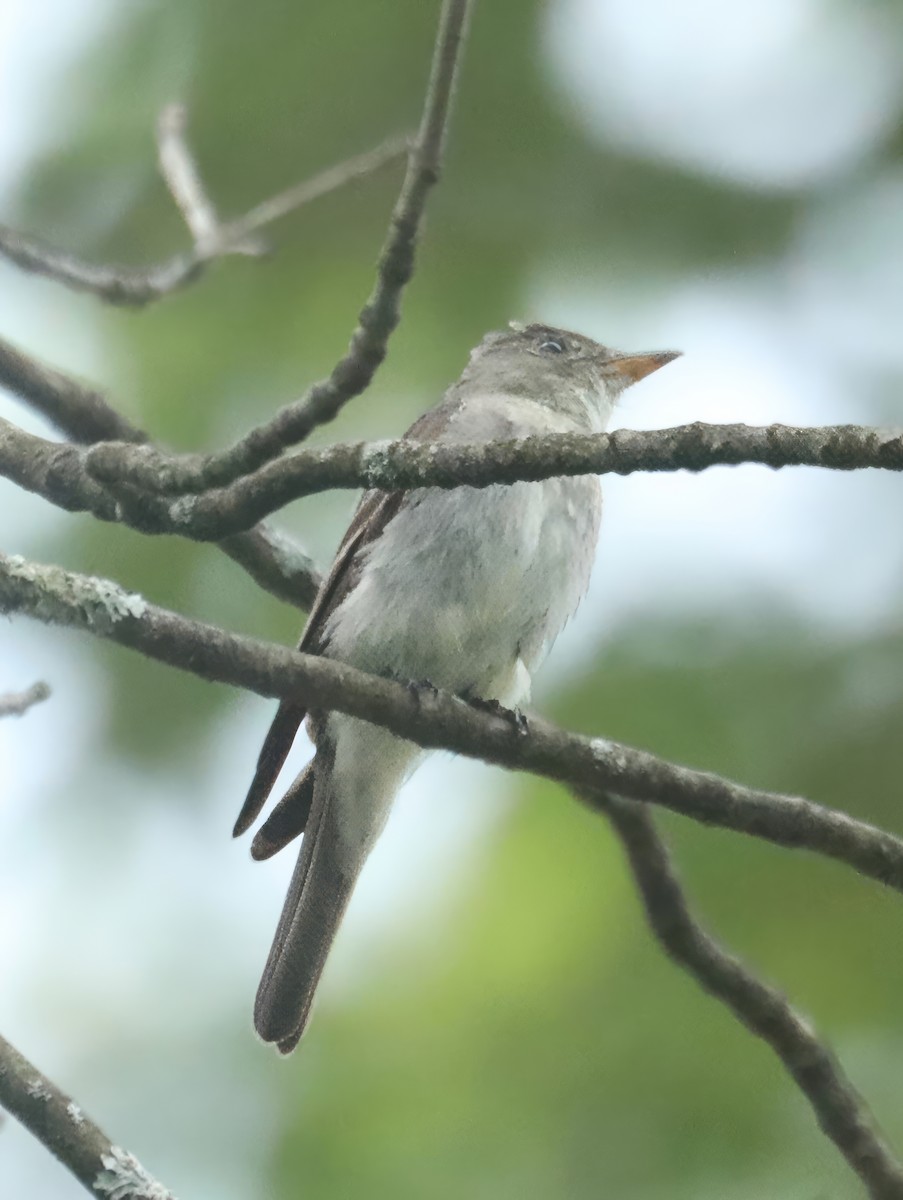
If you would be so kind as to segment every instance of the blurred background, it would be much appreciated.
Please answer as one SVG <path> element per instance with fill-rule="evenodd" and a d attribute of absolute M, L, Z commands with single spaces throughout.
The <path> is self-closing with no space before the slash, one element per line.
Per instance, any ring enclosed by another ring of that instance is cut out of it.
<path fill-rule="evenodd" d="M 860 1191 L 769 1054 L 652 946 L 613 835 L 555 786 L 446 756 L 434 756 L 407 787 L 356 894 L 303 1048 L 284 1062 L 253 1038 L 249 1010 L 291 866 L 290 854 L 257 866 L 229 834 L 273 707 L 69 633 L 13 621 L 0 626 L 0 691 L 47 679 L 54 697 L 23 719 L 0 722 L 0 1029 L 184 1200 L 611 1196 L 620 1200 L 844 1200 Z M 435 194 L 403 322 L 375 385 L 318 438 L 396 436 L 456 377 L 481 333 L 517 316 L 568 325 L 623 349 L 682 348 L 684 357 L 626 395 L 618 422 L 647 429 L 690 421 L 901 424 L 903 233 L 903 6 L 890 0 L 683 0 L 484 0 L 475 13 L 443 183 Z M 554 719 L 759 786 L 798 792 L 900 830 L 903 706 L 901 481 L 892 475 L 747 468 L 606 480 L 602 541 L 592 591 L 545 669 L 534 706 Z M 431 0 L 263 0 L 7 1 L 0 18 L 0 219 L 95 260 L 148 264 L 185 245 L 185 233 L 155 170 L 152 128 L 161 105 L 184 99 L 201 168 L 222 213 L 233 216 L 276 190 L 416 124 L 439 5 Z M 115 311 L 0 264 L 0 332 L 51 363 L 103 383 L 127 414 L 182 450 L 222 446 L 330 370 L 353 328 L 400 179 L 396 167 L 282 221 L 269 260 L 225 262 L 193 288 L 143 312 Z M 903 909 L 898 898 L 836 865 L 663 818 L 693 899 L 709 924 L 817 1021 L 896 1144 L 903 1144 Z M 158 603 L 253 634 L 293 643 L 302 621 L 211 548 L 139 535 L 62 513 L 0 482 L 2 549 L 112 577 Z M 11 1120 L 0 1126 L 0 1194 L 75 1200 L 81 1189 Z M 297 503 L 279 519 L 325 566 L 355 502 L 347 492 Z M 0 413 L 44 434 L 41 423 L 3 395 Z"/>

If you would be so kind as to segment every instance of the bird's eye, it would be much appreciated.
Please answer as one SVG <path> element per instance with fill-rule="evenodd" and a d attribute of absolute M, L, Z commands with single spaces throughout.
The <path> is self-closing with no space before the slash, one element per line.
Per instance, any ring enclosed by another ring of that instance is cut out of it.
<path fill-rule="evenodd" d="M 565 352 L 566 348 L 566 343 L 560 339 L 546 339 L 540 343 L 539 350 L 541 353 L 552 354 L 561 354 Z"/>

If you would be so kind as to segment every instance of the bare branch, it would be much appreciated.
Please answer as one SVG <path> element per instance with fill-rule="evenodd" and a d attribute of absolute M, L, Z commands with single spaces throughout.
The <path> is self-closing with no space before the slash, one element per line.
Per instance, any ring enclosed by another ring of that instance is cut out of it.
<path fill-rule="evenodd" d="M 302 698 L 309 707 L 343 712 L 378 724 L 427 748 L 445 748 L 512 769 L 528 771 L 580 789 L 606 791 L 663 806 L 702 822 L 753 835 L 786 847 L 808 849 L 835 859 L 899 891 L 903 891 L 903 839 L 805 799 L 751 789 L 714 775 L 673 764 L 644 751 L 604 739 L 570 734 L 539 718 L 531 718 L 526 734 L 513 714 L 493 715 L 449 694 L 411 687 L 357 670 L 344 664 L 231 633 L 155 606 L 111 582 L 0 554 L 0 613 L 17 613 L 86 631 L 213 682 L 227 683 L 269 697 Z"/>
<path fill-rule="evenodd" d="M 167 111 L 160 132 L 161 168 L 198 244 L 193 251 L 142 273 L 88 265 L 67 254 L 32 241 L 0 225 L 0 252 L 18 264 L 118 303 L 142 304 L 190 281 L 212 256 L 245 247 L 252 233 L 309 201 L 370 172 L 406 152 L 407 142 L 397 138 L 270 199 L 232 223 L 219 226 L 184 139 L 179 112 Z M 469 0 L 446 0 L 420 135 L 409 157 L 409 168 L 395 209 L 373 296 L 363 311 L 349 351 L 330 377 L 337 388 L 359 376 L 360 386 L 348 384 L 345 398 L 363 389 L 385 353 L 385 342 L 397 322 L 399 296 L 413 268 L 413 252 L 427 191 L 437 176 L 456 63 Z M 0 343 L 0 379 L 60 426 L 69 429 L 78 440 L 91 441 L 112 436 L 127 442 L 146 440 L 146 436 L 108 406 L 100 394 L 28 359 L 6 343 Z M 75 460 L 45 446 L 47 457 L 39 464 L 33 443 L 24 460 L 12 462 L 25 445 L 6 423 L 0 433 L 6 444 L 0 450 L 8 477 L 71 511 L 90 511 L 105 520 L 120 520 L 125 509 L 105 499 L 80 476 Z M 317 590 L 318 578 L 307 557 L 267 529 L 251 529 L 252 524 L 224 532 L 225 550 L 263 586 L 291 602 L 307 606 Z M 62 478 L 55 479 L 56 464 L 62 465 Z"/>
<path fill-rule="evenodd" d="M 321 577 L 313 561 L 294 540 L 267 524 L 259 523 L 251 529 L 225 537 L 217 542 L 217 546 L 248 573 L 262 588 L 283 601 L 306 611 L 310 608 L 320 587 Z"/>
<path fill-rule="evenodd" d="M 51 693 L 50 688 L 45 682 L 37 682 L 24 691 L 17 693 L 11 693 L 0 694 L 0 718 L 11 716 L 22 716 L 35 705 L 48 699 Z"/>
<path fill-rule="evenodd" d="M 189 455 L 159 461 L 166 477 L 159 484 L 172 492 L 187 492 L 227 483 L 281 454 L 288 447 L 306 438 L 315 427 L 333 419 L 346 402 L 365 391 L 385 356 L 388 340 L 399 322 L 401 294 L 413 273 L 416 247 L 428 193 L 438 180 L 458 61 L 463 42 L 471 0 L 444 0 L 421 123 L 409 156 L 408 168 L 391 217 L 388 234 L 380 256 L 375 286 L 361 312 L 347 350 L 328 378 L 313 385 L 299 400 L 283 408 L 272 420 L 254 429 L 228 450 L 207 456 Z M 250 229 L 245 223 L 240 230 L 245 235 Z"/>
<path fill-rule="evenodd" d="M 301 207 L 354 181 L 367 177 L 387 165 L 407 155 L 411 147 L 411 137 L 405 135 L 390 138 L 375 148 L 329 168 L 257 205 L 240 218 L 222 225 L 219 232 L 226 243 L 233 246 L 252 245 L 254 233 Z"/>
<path fill-rule="evenodd" d="M 0 385 L 27 402 L 30 407 L 39 412 L 67 437 L 78 443 L 91 444 L 104 440 L 133 443 L 147 442 L 149 436 L 112 407 L 99 391 L 29 356 L 0 337 Z"/>
<path fill-rule="evenodd" d="M 606 814 L 623 844 L 654 935 L 670 958 L 695 978 L 701 987 L 722 1002 L 751 1033 L 768 1043 L 810 1104 L 823 1131 L 834 1143 L 874 1200 L 903 1200 L 903 1169 L 875 1127 L 865 1101 L 856 1091 L 827 1046 L 780 992 L 760 980 L 735 957 L 724 950 L 693 917 L 667 850 L 645 806 L 612 796 L 583 794 L 577 797 Z"/>
<path fill-rule="evenodd" d="M 0 418 L 0 475 L 28 491 L 38 494 L 66 511 L 87 511 L 102 520 L 118 521 L 117 501 L 103 486 L 92 480 L 83 467 L 84 453 L 78 445 L 51 441 L 27 433 L 11 423 Z"/>
<path fill-rule="evenodd" d="M 715 465 L 762 464 L 775 468 L 802 465 L 847 470 L 874 468 L 903 471 L 903 437 L 898 432 L 850 425 L 809 428 L 783 426 L 711 425 L 699 422 L 670 429 L 651 431 L 620 430 L 599 434 L 558 434 L 470 444 L 427 444 L 404 440 L 342 444 L 298 451 L 270 463 L 224 487 L 172 500 L 157 495 L 156 482 L 167 479 L 165 461 L 155 449 L 106 443 L 89 452 L 88 471 L 118 491 L 124 520 L 147 532 L 173 532 L 208 541 L 249 526 L 294 500 L 332 488 L 374 487 L 389 490 L 428 486 L 444 488 L 530 481 L 565 475 L 701 470 Z"/>
<path fill-rule="evenodd" d="M 149 268 L 135 268 L 91 264 L 64 250 L 0 224 L 0 254 L 23 270 L 43 276 L 78 291 L 89 293 L 110 304 L 140 307 L 184 286 L 199 276 L 202 267 L 193 253 L 175 256 L 163 263 Z"/>
<path fill-rule="evenodd" d="M 158 161 L 161 174 L 190 232 L 196 252 L 201 256 L 217 243 L 220 222 L 212 202 L 207 195 L 200 178 L 199 170 L 186 140 L 187 112 L 182 104 L 170 104 L 163 109 L 158 118 L 157 128 Z"/>
<path fill-rule="evenodd" d="M 46 417 L 61 433 L 79 443 L 93 444 L 110 436 L 140 444 L 148 439 L 147 433 L 118 412 L 101 393 L 41 363 L 0 338 L 0 386 L 4 386 Z M 259 585 L 286 602 L 305 609 L 311 605 L 321 579 L 311 559 L 287 537 L 261 523 L 254 528 L 222 539 L 220 548 L 251 575 Z M 68 502 L 61 501 L 59 490 L 50 489 L 48 481 L 54 477 L 54 463 L 69 463 L 70 478 L 86 482 L 80 454 L 76 447 L 63 448 L 57 443 L 31 437 L 10 424 L 0 421 L 0 473 L 16 479 L 10 460 L 19 456 L 28 460 L 32 469 L 16 482 L 71 511 L 89 510 L 106 519 L 116 519 L 116 509 L 96 489 L 75 487 Z M 36 467 L 42 455 L 48 469 L 44 473 Z"/>
<path fill-rule="evenodd" d="M 175 139 L 166 134 L 166 181 L 194 237 L 196 228 L 205 234 L 190 250 L 151 267 L 137 268 L 90 264 L 72 254 L 22 234 L 5 225 L 0 225 L 0 254 L 23 269 L 41 275 L 115 305 L 141 307 L 197 281 L 211 262 L 228 255 L 250 253 L 252 233 L 299 207 L 402 157 L 407 149 L 403 139 L 393 138 L 374 150 L 333 167 L 256 207 L 235 221 L 209 226 L 213 206 L 203 207 L 200 198 L 204 194 L 195 171 L 197 194 L 191 195 L 191 184 L 187 177 L 189 163 L 194 163 L 182 142 L 183 160 L 176 166 Z"/>
<path fill-rule="evenodd" d="M 134 1156 L 112 1143 L 105 1133 L 84 1114 L 78 1105 L 45 1076 L 8 1042 L 0 1037 L 0 1104 L 39 1140 L 74 1176 L 92 1195 L 102 1200 L 175 1200 L 170 1192 L 148 1174 Z"/>
<path fill-rule="evenodd" d="M 275 462 L 224 489 L 172 499 L 123 487 L 119 474 L 124 446 L 101 443 L 88 451 L 35 437 L 0 419 L 0 474 L 68 511 L 86 511 L 103 520 L 117 521 L 149 534 L 170 534 L 217 542 L 262 585 L 282 598 L 305 607 L 311 602 L 320 580 L 307 556 L 257 521 L 294 498 L 335 487 L 481 486 L 497 479 L 501 482 L 587 472 L 698 469 L 718 463 L 765 462 L 771 466 L 804 464 L 843 469 L 903 469 L 903 440 L 895 433 L 855 426 L 814 428 L 689 425 L 670 430 L 640 432 L 625 430 L 599 435 L 567 435 L 465 445 L 424 445 L 410 442 L 356 443 L 302 451 Z M 120 479 L 115 497 L 96 481 L 94 474 Z M 137 452 L 153 464 L 158 454 L 152 447 L 139 447 Z M 129 455 L 125 461 L 131 478 L 142 459 Z"/>
<path fill-rule="evenodd" d="M 186 111 L 183 105 L 173 104 L 164 109 L 158 121 L 158 153 L 161 172 L 192 236 L 197 257 L 207 260 L 229 254 L 261 255 L 266 247 L 255 235 L 262 228 L 321 197 L 369 175 L 406 155 L 410 148 L 410 138 L 403 136 L 390 138 L 374 149 L 340 163 L 262 202 L 237 219 L 229 222 L 221 222 L 203 186 L 197 166 L 186 140 Z"/>

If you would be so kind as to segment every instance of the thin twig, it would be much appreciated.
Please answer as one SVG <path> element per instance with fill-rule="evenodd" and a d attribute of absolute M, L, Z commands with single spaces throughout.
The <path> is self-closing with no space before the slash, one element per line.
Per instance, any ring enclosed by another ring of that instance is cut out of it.
<path fill-rule="evenodd" d="M 87 461 L 89 473 L 117 491 L 123 520 L 147 532 L 175 532 L 207 541 L 246 528 L 295 500 L 329 489 L 371 487 L 389 490 L 428 487 L 483 486 L 567 475 L 702 470 L 715 465 L 763 464 L 775 468 L 799 465 L 845 470 L 872 468 L 903 471 L 903 436 L 897 431 L 850 425 L 809 428 L 782 426 L 712 425 L 699 422 L 674 428 L 650 431 L 619 430 L 600 434 L 556 434 L 490 442 L 429 444 L 405 440 L 341 444 L 291 453 L 224 487 L 174 499 L 159 494 L 153 481 L 166 478 L 166 461 L 155 449 L 107 443 L 92 450 Z"/>
<path fill-rule="evenodd" d="M 67 251 L 35 237 L 28 236 L 6 225 L 0 224 L 0 255 L 22 269 L 62 284 L 76 291 L 86 292 L 107 303 L 129 307 L 141 307 L 183 287 L 200 277 L 203 266 L 193 251 L 177 255 L 159 264 L 145 268 L 90 263 Z"/>
<path fill-rule="evenodd" d="M 35 705 L 48 699 L 51 693 L 49 685 L 44 682 L 37 682 L 22 692 L 0 694 L 0 718 L 11 716 L 23 716 Z"/>
<path fill-rule="evenodd" d="M 780 992 L 759 979 L 735 957 L 724 950 L 694 919 L 666 848 L 645 805 L 601 794 L 578 796 L 607 815 L 623 844 L 652 932 L 666 953 L 706 991 L 720 1000 L 751 1033 L 768 1043 L 811 1106 L 821 1127 L 865 1186 L 872 1200 L 903 1200 L 903 1169 L 875 1126 L 864 1100 L 856 1091 L 827 1046 Z"/>
<path fill-rule="evenodd" d="M 528 771 L 580 789 L 611 792 L 663 806 L 702 822 L 753 835 L 786 847 L 807 849 L 831 857 L 903 893 L 903 839 L 844 814 L 804 799 L 751 789 L 723 778 L 670 763 L 644 751 L 604 739 L 571 734 L 533 716 L 526 733 L 514 714 L 495 715 L 478 709 L 453 695 L 413 687 L 359 671 L 342 663 L 227 632 L 158 607 L 110 582 L 0 554 L 0 613 L 20 613 L 47 623 L 66 625 L 115 642 L 194 675 L 272 697 L 302 699 L 308 707 L 342 712 L 378 724 L 427 748 L 449 749 L 512 769 Z"/>
<path fill-rule="evenodd" d="M 342 162 L 262 202 L 236 220 L 224 223 L 220 228 L 220 235 L 232 246 L 253 245 L 252 237 L 255 232 L 319 198 L 376 172 L 384 166 L 409 154 L 411 143 L 410 136 L 403 135 L 390 138 L 376 148 Z"/>
<path fill-rule="evenodd" d="M 39 1140 L 93 1196 L 106 1200 L 175 1200 L 167 1188 L 151 1177 L 134 1156 L 113 1143 L 105 1133 L 83 1113 L 80 1107 L 34 1066 L 6 1040 L 0 1037 L 0 1104 Z"/>
<path fill-rule="evenodd" d="M 0 383 L 47 418 L 62 434 L 77 443 L 94 444 L 110 437 L 135 443 L 147 442 L 148 434 L 116 410 L 101 393 L 27 355 L 0 338 Z M 310 608 L 321 579 L 311 559 L 290 539 L 267 525 L 260 524 L 219 541 L 220 548 L 246 571 L 262 587 L 284 601 L 304 609 Z M 54 463 L 80 461 L 80 453 L 74 445 L 67 448 L 42 439 L 29 443 L 29 435 L 16 431 L 22 436 L 14 440 L 31 463 L 37 462 L 36 445 L 41 444 L 48 472 L 40 477 L 53 479 Z M 90 490 L 84 494 L 100 504 L 111 519 L 116 519 L 116 505 L 109 505 L 98 492 Z M 4 433 L 16 428 L 0 420 L 0 442 L 4 442 Z M 29 489 L 53 499 L 39 487 Z M 31 475 L 36 482 L 40 473 Z M 7 440 L 6 453 L 11 449 Z"/>
<path fill-rule="evenodd" d="M 191 235 L 195 250 L 201 257 L 218 243 L 220 222 L 213 204 L 203 186 L 197 165 L 186 139 L 187 113 L 183 104 L 169 104 L 160 113 L 157 123 L 158 162 L 161 174 L 179 211 Z"/>
<path fill-rule="evenodd" d="M 214 233 L 195 244 L 189 251 L 175 255 L 161 263 L 145 268 L 91 264 L 70 253 L 23 234 L 5 225 L 0 225 L 0 254 L 23 269 L 46 277 L 79 291 L 87 292 L 108 303 L 124 306 L 141 307 L 195 282 L 212 262 L 227 255 L 248 253 L 253 232 L 306 204 L 403 156 L 406 149 L 403 139 L 392 138 L 380 147 L 324 171 L 272 199 L 270 209 L 258 204 L 247 214 L 233 221 L 217 224 Z M 189 213 L 198 229 L 208 229 L 199 211 L 190 205 L 184 173 L 176 179 L 177 172 L 172 163 L 168 162 L 167 186 L 186 189 L 186 194 L 178 193 L 176 200 L 187 221 Z M 166 150 L 171 158 L 173 147 L 170 142 Z M 185 149 L 186 161 L 193 162 Z"/>
<path fill-rule="evenodd" d="M 161 173 L 191 233 L 198 258 L 210 259 L 227 254 L 258 256 L 266 250 L 265 244 L 256 236 L 259 230 L 319 198 L 375 173 L 384 166 L 406 155 L 410 148 L 410 137 L 404 136 L 392 137 L 373 149 L 326 169 L 315 176 L 289 188 L 262 202 L 237 219 L 227 222 L 221 221 L 202 183 L 196 162 L 187 142 L 186 131 L 187 114 L 183 105 L 171 104 L 163 110 L 158 120 L 158 155 Z"/>
<path fill-rule="evenodd" d="M 333 419 L 346 402 L 365 391 L 386 354 L 389 337 L 399 323 L 401 294 L 413 275 L 415 253 L 428 194 L 439 176 L 457 68 L 472 0 L 444 0 L 419 132 L 409 154 L 407 171 L 390 220 L 389 230 L 379 260 L 375 285 L 359 316 L 347 350 L 328 378 L 313 385 L 299 400 L 283 408 L 270 421 L 254 429 L 228 450 L 210 456 L 188 455 L 160 461 L 165 477 L 154 482 L 161 489 L 182 493 L 224 484 L 253 470 L 309 435 L 314 428 Z"/>

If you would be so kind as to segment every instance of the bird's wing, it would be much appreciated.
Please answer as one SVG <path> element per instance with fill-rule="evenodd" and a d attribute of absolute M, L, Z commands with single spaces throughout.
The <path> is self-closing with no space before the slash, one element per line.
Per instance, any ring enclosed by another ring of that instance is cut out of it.
<path fill-rule="evenodd" d="M 325 628 L 328 618 L 358 581 L 361 567 L 361 551 L 376 541 L 404 504 L 407 492 L 371 490 L 364 493 L 341 543 L 329 574 L 321 586 L 310 612 L 297 649 L 310 653 L 322 653 L 325 641 Z M 233 837 L 243 834 L 258 816 L 285 762 L 299 728 L 307 713 L 306 705 L 296 700 L 282 700 L 262 746 L 254 776 L 233 831 Z M 262 829 L 261 851 L 267 845 L 267 856 L 286 843 L 286 830 L 294 836 L 304 831 L 312 794 L 312 778 L 309 785 L 293 787 L 285 799 L 293 812 L 280 805 L 278 845 L 270 836 L 275 830 Z M 424 442 L 439 440 L 448 427 L 450 417 L 459 405 L 454 385 L 442 403 L 417 419 L 404 435 L 405 440 Z"/>
<path fill-rule="evenodd" d="M 405 493 L 373 490 L 364 494 L 342 541 L 331 569 L 317 594 L 298 646 L 299 651 L 318 653 L 322 650 L 325 625 L 330 615 L 357 581 L 359 570 L 357 556 L 360 550 L 377 539 L 400 508 Z M 303 703 L 293 700 L 282 700 L 261 749 L 253 779 L 233 831 L 233 836 L 239 836 L 247 830 L 259 814 L 284 764 L 307 710 Z M 303 832 L 303 820 L 295 823 L 295 833 Z"/>

